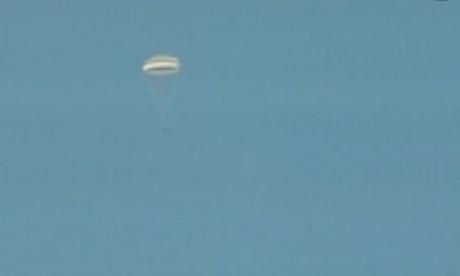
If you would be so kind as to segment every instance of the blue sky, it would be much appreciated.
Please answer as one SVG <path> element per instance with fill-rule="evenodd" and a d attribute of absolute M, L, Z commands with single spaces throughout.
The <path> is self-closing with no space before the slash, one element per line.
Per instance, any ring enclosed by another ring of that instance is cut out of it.
<path fill-rule="evenodd" d="M 455 218 L 460 208 L 460 156 L 459 35 L 459 4 L 455 1 L 268 1 L 57 1 L 53 0 L 15 1 L 0 2 L 0 275 L 201 275 L 458 275 L 460 224 Z M 141 67 L 144 60 L 156 53 L 173 53 L 181 59 L 184 68 L 174 84 L 177 94 L 172 132 L 162 134 Z"/>

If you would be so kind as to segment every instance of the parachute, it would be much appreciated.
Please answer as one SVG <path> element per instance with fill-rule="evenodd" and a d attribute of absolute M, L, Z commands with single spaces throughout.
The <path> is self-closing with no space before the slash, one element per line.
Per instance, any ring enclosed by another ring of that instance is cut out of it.
<path fill-rule="evenodd" d="M 179 58 L 169 55 L 161 55 L 156 55 L 146 60 L 142 68 L 145 76 L 146 76 L 150 86 L 154 104 L 157 111 L 160 125 L 163 132 L 167 132 L 169 130 L 171 122 L 171 111 L 176 95 L 176 91 L 175 86 L 177 82 L 176 78 L 180 70 Z"/>

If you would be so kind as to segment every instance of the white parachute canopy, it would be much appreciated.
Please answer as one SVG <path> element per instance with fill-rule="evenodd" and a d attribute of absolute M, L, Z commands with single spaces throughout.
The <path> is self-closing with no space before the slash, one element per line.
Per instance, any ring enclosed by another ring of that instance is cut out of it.
<path fill-rule="evenodd" d="M 144 62 L 142 69 L 151 87 L 154 104 L 157 110 L 158 115 L 162 130 L 166 131 L 170 128 L 171 112 L 175 98 L 177 92 L 175 88 L 177 75 L 180 71 L 180 63 L 178 58 L 170 55 L 155 55 Z"/>

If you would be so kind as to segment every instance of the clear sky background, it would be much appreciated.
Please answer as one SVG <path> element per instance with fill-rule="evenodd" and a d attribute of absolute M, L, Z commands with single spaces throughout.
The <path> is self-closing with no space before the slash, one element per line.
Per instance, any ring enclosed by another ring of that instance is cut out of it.
<path fill-rule="evenodd" d="M 460 6 L 458 1 L 407 0 L 255 1 L 171 1 L 46 0 L 24 1 L 0 0 L 0 276 L 154 275 L 163 276 L 394 275 L 460 275 L 460 185 L 460 35 Z M 184 68 L 175 83 L 177 91 L 172 131 L 162 134 L 149 90 L 140 68 L 145 59 L 156 53 L 171 53 L 180 57 Z"/>

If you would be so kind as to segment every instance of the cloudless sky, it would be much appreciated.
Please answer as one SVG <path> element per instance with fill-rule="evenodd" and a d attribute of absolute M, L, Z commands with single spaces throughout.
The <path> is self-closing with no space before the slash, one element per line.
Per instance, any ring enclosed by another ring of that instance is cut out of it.
<path fill-rule="evenodd" d="M 91 275 L 231 276 L 308 275 L 460 275 L 460 223 L 457 218 L 460 207 L 460 54 L 460 6 L 458 1 L 407 0 L 255 1 L 164 1 L 52 0 L 18 1 L 0 1 L 0 275 L 16 276 Z M 179 56 L 184 68 L 174 83 L 177 94 L 171 131 L 163 134 L 141 66 L 145 59 L 160 52 Z"/>

